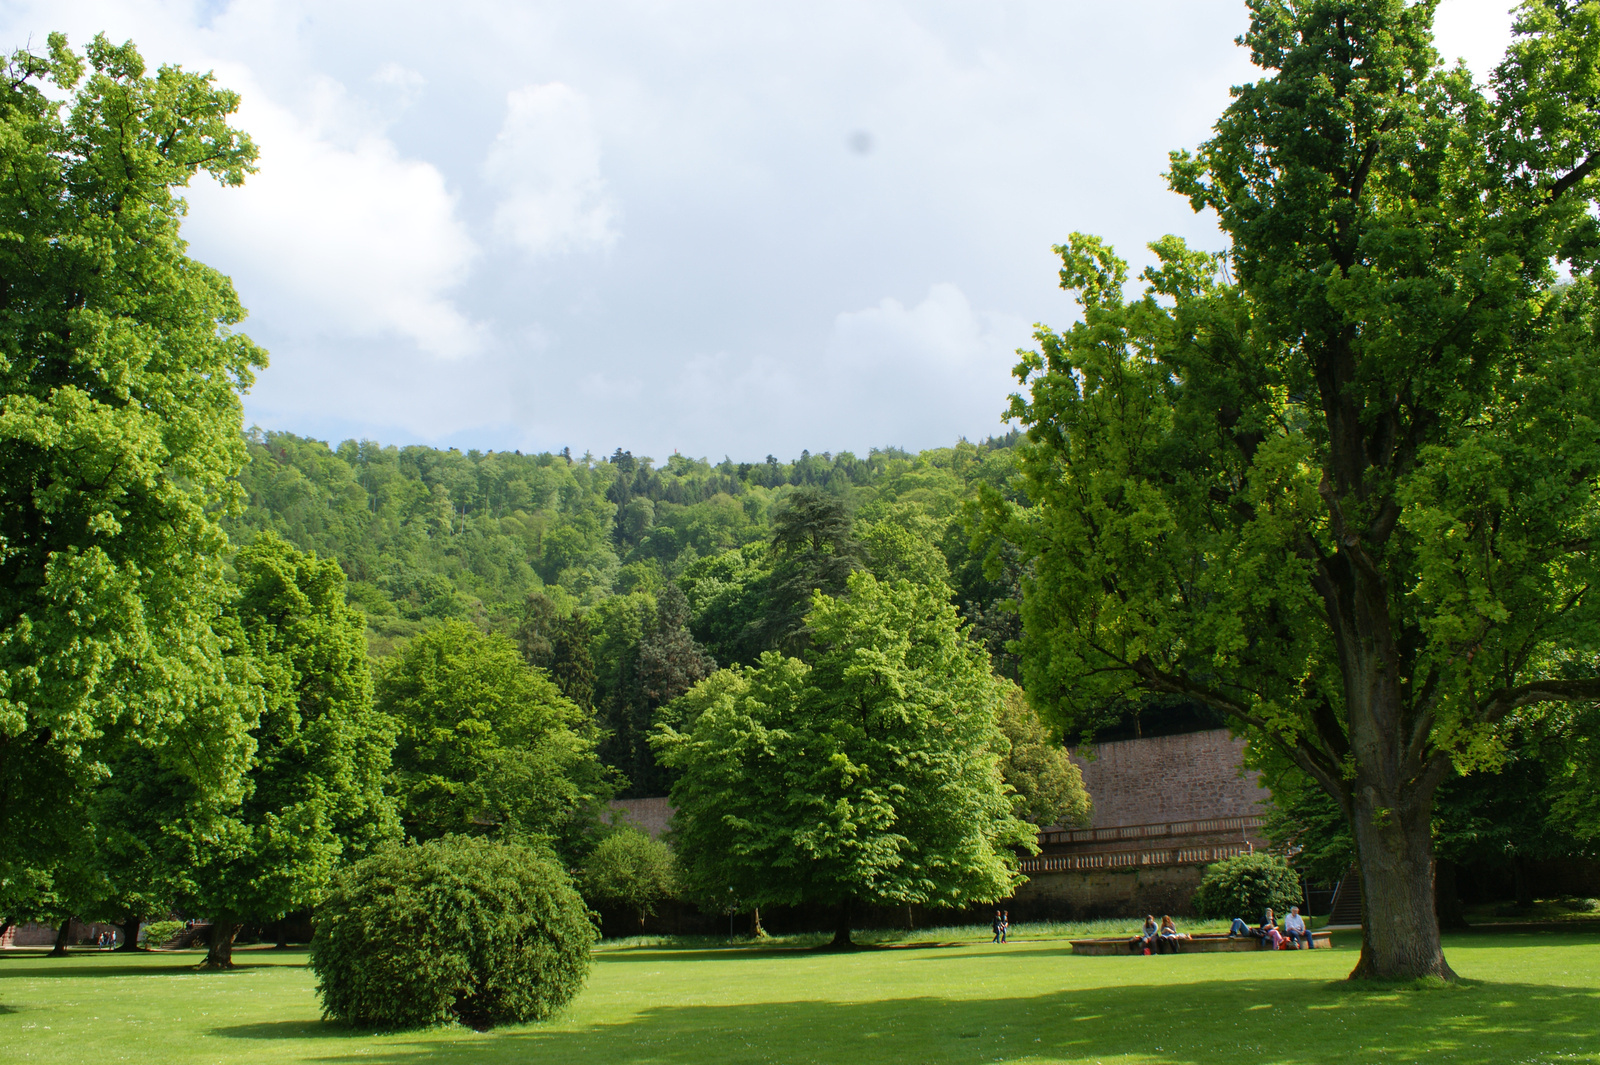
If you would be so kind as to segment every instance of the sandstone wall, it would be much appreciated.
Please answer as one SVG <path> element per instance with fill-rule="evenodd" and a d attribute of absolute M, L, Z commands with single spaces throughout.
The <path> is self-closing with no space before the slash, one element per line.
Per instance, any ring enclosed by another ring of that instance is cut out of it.
<path fill-rule="evenodd" d="M 1097 828 L 1259 815 L 1267 795 L 1255 771 L 1241 773 L 1244 741 L 1231 736 L 1225 729 L 1190 734 L 1107 742 L 1071 752 L 1094 804 L 1092 827 Z"/>

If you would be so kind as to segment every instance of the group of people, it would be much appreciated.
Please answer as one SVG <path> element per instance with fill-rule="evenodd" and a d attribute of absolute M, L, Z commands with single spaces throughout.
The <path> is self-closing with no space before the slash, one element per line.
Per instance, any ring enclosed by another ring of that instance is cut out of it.
<path fill-rule="evenodd" d="M 1186 934 L 1178 933 L 1172 918 L 1164 914 L 1158 926 L 1154 915 L 1148 915 L 1140 935 L 1130 942 L 1130 949 L 1148 955 L 1153 954 L 1178 953 L 1180 941 L 1191 938 Z"/>
<path fill-rule="evenodd" d="M 1296 905 L 1283 920 L 1281 929 L 1273 910 L 1269 908 L 1265 910 L 1262 923 L 1253 929 L 1241 918 L 1234 918 L 1228 938 L 1243 937 L 1256 938 L 1263 949 L 1310 949 L 1314 947 L 1314 939 Z M 1179 953 L 1179 943 L 1192 937 L 1178 932 L 1171 916 L 1163 916 L 1158 924 L 1154 915 L 1148 915 L 1140 934 L 1129 941 L 1129 950 L 1134 953 L 1153 954 Z"/>
<path fill-rule="evenodd" d="M 1009 927 L 1009 911 L 1003 910 L 996 910 L 993 922 L 993 942 L 1003 944 L 1007 942 L 1007 934 Z"/>
<path fill-rule="evenodd" d="M 1312 934 L 1306 926 L 1297 906 L 1293 906 L 1283 921 L 1283 928 L 1279 928 L 1274 912 L 1270 907 L 1265 910 L 1261 925 L 1251 929 L 1242 918 L 1234 918 L 1228 937 L 1255 937 L 1264 949 L 1311 949 L 1315 946 Z"/>

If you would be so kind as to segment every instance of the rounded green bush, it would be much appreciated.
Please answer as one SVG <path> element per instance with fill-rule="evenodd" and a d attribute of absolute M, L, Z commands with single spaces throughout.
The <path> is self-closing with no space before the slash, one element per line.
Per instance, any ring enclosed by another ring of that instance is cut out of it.
<path fill-rule="evenodd" d="M 559 865 L 524 847 L 465 837 L 450 837 L 421 844 L 387 848 L 353 865 L 337 877 L 329 898 L 318 910 L 310 958 L 326 1017 L 363 1027 L 406 1028 L 456 1022 L 479 1029 L 546 1018 L 572 998 L 586 978 L 595 933 L 584 904 Z"/>
<path fill-rule="evenodd" d="M 141 937 L 145 946 L 154 948 L 164 946 L 187 928 L 186 922 L 173 920 L 147 922 L 141 929 Z"/>
<path fill-rule="evenodd" d="M 1251 921 L 1260 920 L 1268 906 L 1280 916 L 1300 901 L 1299 877 L 1282 857 L 1262 853 L 1235 856 L 1208 866 L 1190 904 L 1197 916 L 1212 918 L 1243 917 Z"/>

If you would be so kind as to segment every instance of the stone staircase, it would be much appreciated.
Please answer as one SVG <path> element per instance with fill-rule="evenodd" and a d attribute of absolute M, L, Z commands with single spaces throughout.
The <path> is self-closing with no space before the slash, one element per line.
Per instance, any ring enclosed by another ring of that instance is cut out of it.
<path fill-rule="evenodd" d="M 1353 866 L 1341 880 L 1335 893 L 1328 924 L 1332 926 L 1361 926 L 1363 917 L 1361 879 L 1358 871 Z"/>

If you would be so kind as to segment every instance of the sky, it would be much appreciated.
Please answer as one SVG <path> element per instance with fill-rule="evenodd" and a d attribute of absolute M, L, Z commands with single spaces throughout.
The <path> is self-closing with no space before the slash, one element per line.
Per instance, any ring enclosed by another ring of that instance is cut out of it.
<path fill-rule="evenodd" d="M 541 2 L 537 0 L 0 0 L 0 40 L 17 49 L 62 29 L 80 47 L 97 32 L 136 43 L 148 62 L 208 71 L 243 97 L 236 121 L 260 146 L 259 172 L 238 190 L 198 181 L 187 193 L 190 254 L 230 275 L 251 315 L 243 327 L 272 357 L 244 401 L 246 423 L 337 442 L 345 438 L 502 450 L 686 455 L 741 461 L 893 446 L 916 450 L 1001 433 L 1012 368 L 1036 325 L 1066 326 L 1075 306 L 1057 286 L 1055 246 L 1076 230 L 1106 236 L 1138 271 L 1150 258 L 1144 244 L 1170 232 L 1209 249 L 1224 246 L 1213 221 L 1164 188 L 1167 151 L 1198 146 L 1236 85 L 1256 76 L 1234 39 L 1246 28 L 1245 5 L 1234 0 L 919 0 Z M 1441 52 L 1485 77 L 1509 41 L 1509 0 L 1444 0 L 1436 23 Z"/>

